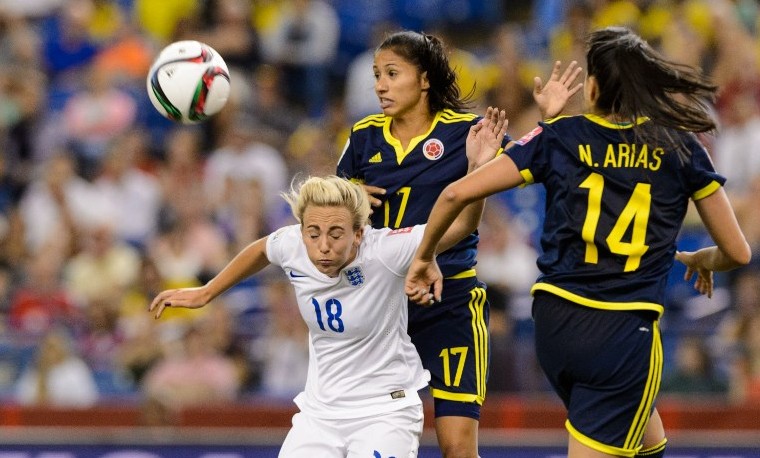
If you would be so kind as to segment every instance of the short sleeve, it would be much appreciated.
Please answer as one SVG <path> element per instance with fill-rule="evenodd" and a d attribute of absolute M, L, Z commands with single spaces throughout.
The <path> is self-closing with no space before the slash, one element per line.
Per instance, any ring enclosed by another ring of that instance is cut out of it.
<path fill-rule="evenodd" d="M 287 254 L 286 249 L 296 246 L 298 241 L 294 240 L 294 236 L 300 236 L 300 230 L 298 225 L 292 225 L 281 228 L 268 236 L 266 244 L 266 254 L 270 263 L 277 266 L 282 266 Z"/>
<path fill-rule="evenodd" d="M 347 140 L 340 157 L 336 169 L 336 175 L 348 179 L 360 180 L 364 177 L 359 176 L 360 172 L 357 163 L 357 156 L 352 139 L 353 133 Z"/>
<path fill-rule="evenodd" d="M 545 141 L 544 126 L 540 124 L 536 128 L 519 138 L 505 153 L 512 159 L 526 183 L 530 184 L 543 181 L 548 164 L 544 146 Z"/>
<path fill-rule="evenodd" d="M 392 272 L 399 276 L 405 276 L 423 236 L 425 225 L 407 227 L 391 230 L 387 230 L 381 237 L 379 245 L 380 258 L 384 265 Z"/>
<path fill-rule="evenodd" d="M 686 145 L 691 152 L 691 159 L 688 164 L 686 172 L 686 184 L 688 192 L 693 200 L 699 200 L 712 194 L 725 184 L 726 178 L 715 171 L 713 163 L 708 153 L 704 147 L 693 135 Z"/>

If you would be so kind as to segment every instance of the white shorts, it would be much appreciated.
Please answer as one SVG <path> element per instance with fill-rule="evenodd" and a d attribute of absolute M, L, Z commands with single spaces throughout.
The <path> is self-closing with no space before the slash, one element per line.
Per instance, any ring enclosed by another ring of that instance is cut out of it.
<path fill-rule="evenodd" d="M 279 458 L 352 458 L 356 457 L 369 458 L 413 458 L 417 457 L 420 439 L 423 428 L 423 405 L 413 405 L 400 410 L 374 416 L 354 419 L 329 420 L 316 418 L 302 412 L 295 414 L 292 420 L 292 427 L 286 437 L 279 454 Z"/>

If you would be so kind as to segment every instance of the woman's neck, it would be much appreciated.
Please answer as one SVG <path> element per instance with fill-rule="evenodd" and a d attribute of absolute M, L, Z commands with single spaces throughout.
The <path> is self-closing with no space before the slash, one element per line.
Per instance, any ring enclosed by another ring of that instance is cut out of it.
<path fill-rule="evenodd" d="M 390 130 L 393 137 L 399 140 L 405 149 L 408 144 L 414 138 L 424 134 L 429 130 L 435 118 L 435 113 L 426 112 L 411 113 L 398 117 L 394 117 L 391 123 Z"/>

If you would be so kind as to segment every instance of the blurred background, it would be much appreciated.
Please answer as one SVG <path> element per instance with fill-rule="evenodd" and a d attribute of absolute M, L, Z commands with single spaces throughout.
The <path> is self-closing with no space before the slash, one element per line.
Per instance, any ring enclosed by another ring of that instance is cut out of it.
<path fill-rule="evenodd" d="M 703 68 L 722 89 L 714 106 L 721 130 L 703 139 L 722 174 L 742 227 L 755 251 L 755 264 L 718 277 L 713 300 L 696 296 L 678 264 L 673 269 L 662 326 L 666 357 L 660 406 L 667 428 L 713 428 L 760 434 L 760 135 L 760 6 L 756 0 L 16 0 L 0 0 L 0 426 L 103 426 L 147 428 L 289 426 L 293 396 L 303 388 L 307 363 L 307 337 L 288 281 L 274 269 L 243 282 L 201 311 L 170 310 L 158 321 L 146 311 L 151 298 L 162 289 L 203 284 L 248 243 L 293 220 L 279 194 L 296 174 L 332 174 L 352 123 L 379 110 L 373 90 L 372 53 L 385 32 L 405 28 L 439 35 L 448 47 L 464 93 L 472 90 L 474 113 L 491 104 L 507 110 L 513 138 L 531 130 L 539 118 L 531 97 L 533 75 L 548 76 L 553 60 L 584 62 L 583 38 L 588 31 L 608 24 L 632 27 L 671 59 Z M 490 198 L 480 231 L 479 276 L 488 283 L 491 304 L 492 364 L 482 428 L 563 428 L 563 412 L 540 372 L 533 352 L 529 289 L 537 274 L 535 265 L 544 196 L 537 186 Z M 159 49 L 180 38 L 207 42 L 223 56 L 231 71 L 232 95 L 224 110 L 202 125 L 182 126 L 162 118 L 147 100 L 145 76 Z M 678 248 L 695 249 L 711 242 L 695 215 L 688 218 Z M 578 96 L 567 112 L 581 112 Z"/>

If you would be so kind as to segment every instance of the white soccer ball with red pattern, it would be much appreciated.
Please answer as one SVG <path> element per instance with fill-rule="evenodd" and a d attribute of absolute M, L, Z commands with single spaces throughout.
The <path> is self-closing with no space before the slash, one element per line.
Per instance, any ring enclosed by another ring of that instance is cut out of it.
<path fill-rule="evenodd" d="M 193 124 L 201 122 L 220 111 L 225 105 L 230 93 L 230 78 L 228 68 L 222 57 L 213 48 L 202 42 L 191 40 L 184 40 L 169 44 L 159 53 L 148 72 L 146 84 L 149 97 L 154 107 L 166 118 L 184 124 Z"/>

